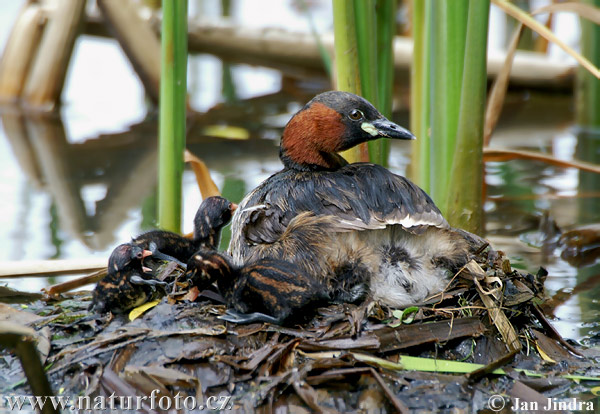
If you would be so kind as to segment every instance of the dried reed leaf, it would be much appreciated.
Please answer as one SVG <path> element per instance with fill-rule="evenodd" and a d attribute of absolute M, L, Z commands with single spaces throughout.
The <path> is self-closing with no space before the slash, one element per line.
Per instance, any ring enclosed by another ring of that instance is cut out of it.
<path fill-rule="evenodd" d="M 567 161 L 558 159 L 554 157 L 536 152 L 531 151 L 513 150 L 501 149 L 483 148 L 484 161 L 506 161 L 516 159 L 526 159 L 545 162 L 552 165 L 567 168 L 576 168 L 582 170 L 596 173 L 600 173 L 600 166 L 590 163 L 582 161 Z"/>
<path fill-rule="evenodd" d="M 489 93 L 485 116 L 484 129 L 484 147 L 488 146 L 494 129 L 501 113 L 507 89 L 509 84 L 512 65 L 517 48 L 523 29 L 523 24 L 519 23 L 515 30 L 511 41 L 508 46 L 505 61 L 497 76 Z"/>
<path fill-rule="evenodd" d="M 459 270 L 456 275 L 468 280 L 475 280 L 473 279 L 483 280 L 486 276 L 485 272 L 475 260 L 471 260 Z"/>
<path fill-rule="evenodd" d="M 196 177 L 199 189 L 203 199 L 213 196 L 219 196 L 220 192 L 213 180 L 208 169 L 203 161 L 186 149 L 184 153 L 184 161 L 189 163 Z"/>
<path fill-rule="evenodd" d="M 187 300 L 191 302 L 194 302 L 199 295 L 199 289 L 195 286 L 190 289 L 189 289 L 187 293 L 180 298 L 177 299 L 181 301 L 183 300 Z"/>
<path fill-rule="evenodd" d="M 31 276 L 37 277 L 43 275 L 63 275 L 77 273 L 83 273 L 91 271 L 97 271 L 107 267 L 107 258 L 90 258 L 88 259 L 71 259 L 49 260 L 30 260 L 26 262 L 20 261 L 14 261 L 0 262 L 0 278 L 30 277 Z"/>
<path fill-rule="evenodd" d="M 477 290 L 482 301 L 488 310 L 488 312 L 493 322 L 499 331 L 508 347 L 509 351 L 520 350 L 522 346 L 512 325 L 506 316 L 496 303 L 487 295 L 483 291 L 477 281 L 475 281 Z"/>
<path fill-rule="evenodd" d="M 600 80 L 600 70 L 592 63 L 561 40 L 550 30 L 536 20 L 530 15 L 506 0 L 493 0 L 491 2 L 503 10 L 503 11 L 530 28 L 540 35 L 556 44 L 560 47 L 593 75 Z"/>
<path fill-rule="evenodd" d="M 135 353 L 137 349 L 137 344 L 130 344 L 124 348 L 117 351 L 113 354 L 109 363 L 108 364 L 109 369 L 115 372 L 121 372 L 126 367 L 129 362 L 131 358 Z"/>
<path fill-rule="evenodd" d="M 547 13 L 564 12 L 573 12 L 586 19 L 600 26 L 600 8 L 580 2 L 565 2 L 563 3 L 554 3 L 537 9 L 531 12 L 532 15 Z"/>

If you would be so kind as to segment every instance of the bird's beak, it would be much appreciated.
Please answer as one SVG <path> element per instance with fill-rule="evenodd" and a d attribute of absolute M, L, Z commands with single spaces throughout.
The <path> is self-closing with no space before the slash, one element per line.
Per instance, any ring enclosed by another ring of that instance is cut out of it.
<path fill-rule="evenodd" d="M 230 210 L 233 212 L 238 208 L 238 204 L 232 203 L 231 202 Z"/>
<path fill-rule="evenodd" d="M 388 120 L 384 117 L 371 121 L 364 121 L 361 125 L 361 129 L 372 135 L 374 137 L 384 137 L 394 139 L 399 139 L 412 140 L 416 138 L 410 131 Z"/>
<path fill-rule="evenodd" d="M 152 251 L 144 249 L 142 253 L 142 271 L 145 273 L 151 273 L 152 271 L 152 269 L 143 265 L 143 260 L 147 257 L 151 256 L 153 254 Z"/>

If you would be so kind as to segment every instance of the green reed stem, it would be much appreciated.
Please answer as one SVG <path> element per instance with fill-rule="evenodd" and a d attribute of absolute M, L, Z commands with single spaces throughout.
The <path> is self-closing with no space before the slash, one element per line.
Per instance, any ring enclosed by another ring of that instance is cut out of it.
<path fill-rule="evenodd" d="M 452 225 L 472 232 L 481 234 L 483 227 L 482 191 L 484 170 L 483 155 L 483 129 L 485 114 L 485 107 L 487 84 L 487 71 L 486 60 L 489 11 L 490 5 L 488 0 L 469 1 L 463 76 L 461 87 L 458 123 L 456 137 L 456 146 L 453 156 L 453 166 L 451 170 L 449 183 L 460 184 L 449 193 L 447 213 L 447 219 Z"/>
<path fill-rule="evenodd" d="M 170 0 L 163 3 L 160 102 L 159 133 L 158 221 L 161 228 L 180 233 L 181 218 L 182 180 L 184 163 L 183 158 L 185 143 L 186 121 L 186 95 L 187 57 L 187 0 Z"/>
<path fill-rule="evenodd" d="M 337 89 L 340 90 L 362 95 L 358 62 L 356 39 L 354 3 L 352 1 L 340 0 L 333 0 L 334 30 L 335 41 L 334 42 Z M 341 153 L 349 162 L 356 162 L 361 160 L 361 145 Z"/>
<path fill-rule="evenodd" d="M 577 73 L 576 94 L 576 113 L 578 125 L 584 128 L 600 128 L 600 81 L 587 70 L 580 66 Z M 581 46 L 582 54 L 597 67 L 600 67 L 600 26 L 584 18 L 580 18 L 581 30 Z M 585 2 L 596 7 L 600 8 L 600 0 L 582 0 Z"/>
<path fill-rule="evenodd" d="M 377 78 L 377 69 L 378 57 L 377 40 L 376 0 L 354 0 L 356 36 L 356 41 L 360 74 L 362 96 L 377 107 L 379 106 Z M 381 140 L 368 142 L 369 161 L 381 164 L 383 156 L 381 144 Z"/>
<path fill-rule="evenodd" d="M 377 0 L 376 9 L 377 61 L 377 102 L 375 103 L 380 112 L 390 120 L 392 116 L 392 108 L 394 85 L 394 65 L 393 42 L 396 29 L 396 13 L 397 5 L 396 0 Z M 375 153 L 379 153 L 378 157 L 373 156 L 370 149 L 371 161 L 387 167 L 389 154 L 389 139 L 381 139 L 374 142 L 379 146 Z"/>
<path fill-rule="evenodd" d="M 431 56 L 431 76 L 430 80 L 432 89 L 431 100 L 431 132 L 432 140 L 430 148 L 431 163 L 430 194 L 444 214 L 448 205 L 449 180 L 456 143 L 456 136 L 459 114 L 460 99 L 464 60 L 465 43 L 467 22 L 467 0 L 456 0 L 449 2 L 441 0 L 434 0 L 432 6 L 432 31 L 430 52 Z"/>
<path fill-rule="evenodd" d="M 417 138 L 413 143 L 409 176 L 428 193 L 430 189 L 430 124 L 430 85 L 429 80 L 430 68 L 431 48 L 430 33 L 432 0 L 414 0 L 413 5 L 413 14 L 412 18 L 413 28 L 413 59 L 411 67 L 411 81 L 410 129 Z"/>

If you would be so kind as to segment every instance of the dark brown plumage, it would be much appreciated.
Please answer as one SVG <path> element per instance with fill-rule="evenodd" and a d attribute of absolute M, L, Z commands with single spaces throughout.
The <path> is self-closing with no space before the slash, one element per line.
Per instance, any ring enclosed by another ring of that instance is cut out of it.
<path fill-rule="evenodd" d="M 162 288 L 166 283 L 149 279 L 145 274 L 142 264 L 143 259 L 151 255 L 151 252 L 128 243 L 117 246 L 109 258 L 108 273 L 96 286 L 92 294 L 92 308 L 101 314 L 110 311 L 114 313 L 122 313 L 142 304 L 157 294 L 157 287 Z"/>
<path fill-rule="evenodd" d="M 348 164 L 337 152 L 376 138 L 414 139 L 411 133 L 383 117 L 369 102 L 355 95 L 343 92 L 327 92 L 315 97 L 288 122 L 281 141 L 280 156 L 285 168 L 270 177 L 244 198 L 234 216 L 232 226 L 232 238 L 229 248 L 234 264 L 239 265 L 266 257 L 286 260 L 296 265 L 309 275 L 326 285 L 335 300 L 360 300 L 368 290 L 373 297 L 393 306 L 403 306 L 420 301 L 444 289 L 449 275 L 468 261 L 470 252 L 475 251 L 483 241 L 475 235 L 469 235 L 451 228 L 431 199 L 424 191 L 404 177 L 397 175 L 378 165 L 367 163 Z M 317 224 L 323 219 L 327 221 L 327 225 Z"/>
<path fill-rule="evenodd" d="M 261 321 L 281 324 L 300 319 L 308 313 L 308 306 L 324 304 L 330 299 L 326 289 L 318 280 L 309 276 L 298 267 L 288 262 L 274 259 L 261 259 L 254 263 L 239 267 L 233 266 L 225 255 L 212 250 L 200 250 L 189 260 L 187 274 L 193 283 L 202 290 L 215 281 L 229 308 L 231 308 L 223 319 L 239 323 Z"/>
<path fill-rule="evenodd" d="M 133 239 L 130 244 L 152 252 L 152 258 L 177 262 L 184 267 L 187 262 L 194 253 L 200 248 L 217 249 L 220 241 L 221 230 L 231 219 L 233 212 L 237 206 L 224 198 L 218 196 L 214 196 L 206 199 L 202 202 L 194 218 L 194 231 L 192 240 L 179 234 L 162 230 L 152 230 L 142 234 Z"/>
<path fill-rule="evenodd" d="M 155 286 L 163 286 L 167 283 L 154 280 L 152 273 L 158 265 L 153 259 L 175 261 L 184 267 L 186 263 L 199 248 L 217 249 L 222 227 L 229 222 L 236 205 L 221 197 L 210 197 L 203 201 L 196 214 L 194 221 L 194 238 L 190 239 L 175 233 L 161 230 L 153 230 L 142 234 L 128 243 L 122 244 L 113 250 L 109 260 L 107 276 L 98 283 L 93 293 L 93 307 L 100 312 L 108 311 L 123 312 L 142 304 L 156 294 Z"/>

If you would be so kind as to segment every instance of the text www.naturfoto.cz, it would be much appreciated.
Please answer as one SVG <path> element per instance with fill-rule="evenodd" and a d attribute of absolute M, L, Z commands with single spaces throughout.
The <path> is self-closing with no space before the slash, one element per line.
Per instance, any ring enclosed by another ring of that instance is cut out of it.
<path fill-rule="evenodd" d="M 219 410 L 227 410 L 233 407 L 229 404 L 231 396 L 208 396 L 204 404 L 199 404 L 195 396 L 182 396 L 178 393 L 173 396 L 158 396 L 159 390 L 153 390 L 149 396 L 117 396 L 113 393 L 109 396 L 98 396 L 94 397 L 86 396 L 73 397 L 69 396 L 42 396 L 8 395 L 0 397 L 0 413 L 8 412 L 41 410 L 46 404 L 50 404 L 57 410 L 64 411 L 95 410 L 140 410 L 146 408 L 152 410 L 158 409 L 165 410 L 175 409 L 192 410 L 200 409 Z"/>

